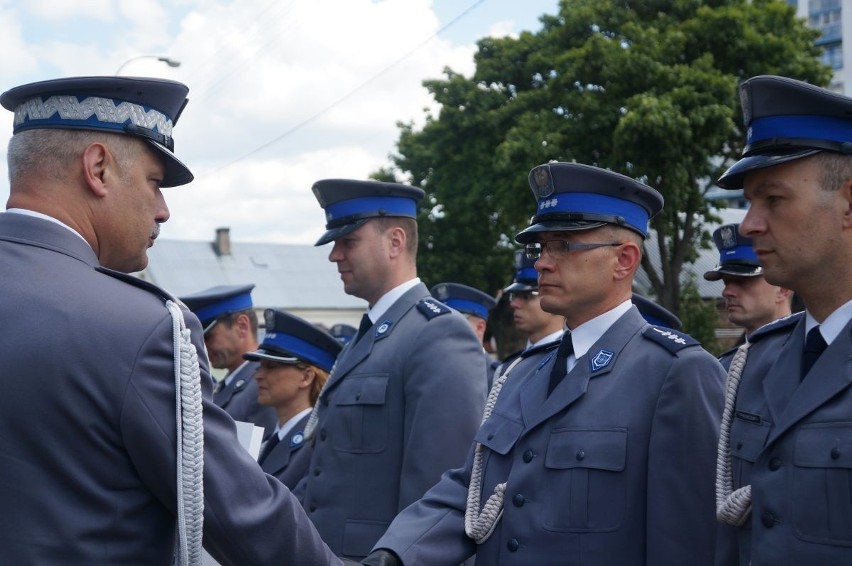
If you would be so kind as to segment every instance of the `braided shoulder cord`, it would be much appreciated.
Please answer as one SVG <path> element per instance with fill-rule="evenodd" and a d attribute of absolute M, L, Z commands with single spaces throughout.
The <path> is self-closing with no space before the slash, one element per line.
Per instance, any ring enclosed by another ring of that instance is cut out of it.
<path fill-rule="evenodd" d="M 465 531 L 468 537 L 472 538 L 477 544 L 481 544 L 488 540 L 502 515 L 506 481 L 495 486 L 494 492 L 488 499 L 480 512 L 480 507 L 483 469 L 482 470 L 483 446 L 477 442 L 475 449 L 472 469 L 465 512 Z M 487 399 L 482 421 L 483 425 L 491 415 L 501 390 L 511 371 L 523 358 L 517 357 L 494 383 Z"/>
<path fill-rule="evenodd" d="M 166 301 L 173 323 L 173 341 L 176 400 L 177 453 L 176 458 L 177 482 L 177 563 L 181 566 L 200 566 L 202 561 L 203 512 L 203 434 L 200 369 L 196 350 L 190 339 L 190 331 L 186 327 L 180 307 L 174 301 Z"/>
<path fill-rule="evenodd" d="M 750 484 L 733 491 L 732 464 L 730 445 L 730 435 L 737 393 L 750 346 L 748 341 L 739 347 L 732 360 L 726 383 L 725 402 L 721 423 L 716 466 L 716 512 L 718 521 L 737 526 L 742 526 L 749 518 L 751 511 L 751 488 Z"/>

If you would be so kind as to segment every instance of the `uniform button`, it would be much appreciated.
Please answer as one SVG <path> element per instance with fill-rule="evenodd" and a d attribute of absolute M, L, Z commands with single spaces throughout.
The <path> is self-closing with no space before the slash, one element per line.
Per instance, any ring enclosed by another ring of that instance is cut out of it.
<path fill-rule="evenodd" d="M 841 450 L 837 447 L 833 447 L 831 451 L 830 455 L 832 459 L 836 459 L 835 460 L 839 458 L 841 454 Z"/>
<path fill-rule="evenodd" d="M 313 504 L 312 503 L 309 507 L 309 511 L 311 512 L 315 512 L 316 510 L 316 506 Z"/>
<path fill-rule="evenodd" d="M 316 476 L 319 476 L 321 473 L 321 469 L 319 468 L 315 468 L 313 473 L 315 477 Z"/>
<path fill-rule="evenodd" d="M 521 507 L 524 505 L 525 501 L 525 497 L 521 494 L 516 494 L 513 498 L 513 504 L 517 507 Z"/>
<path fill-rule="evenodd" d="M 781 466 L 781 459 L 778 457 L 773 457 L 770 461 L 768 466 L 770 471 L 774 471 L 778 470 Z"/>
<path fill-rule="evenodd" d="M 507 543 L 507 547 L 510 552 L 514 552 L 517 551 L 520 545 L 519 541 L 517 539 L 511 538 Z"/>
<path fill-rule="evenodd" d="M 582 449 L 578 451 L 576 455 L 576 459 L 579 461 L 584 459 L 585 457 L 585 453 Z"/>
<path fill-rule="evenodd" d="M 361 395 L 359 392 L 357 395 L 356 393 L 355 400 L 360 400 L 361 396 Z"/>
<path fill-rule="evenodd" d="M 767 528 L 773 528 L 778 521 L 775 517 L 774 514 L 768 511 L 763 511 L 761 518 L 762 524 Z"/>
<path fill-rule="evenodd" d="M 743 442 L 742 441 L 738 441 L 736 445 L 736 449 L 739 450 L 741 450 L 743 446 Z"/>
<path fill-rule="evenodd" d="M 327 437 L 327 433 L 325 429 L 322 429 L 320 432 L 319 436 L 321 441 L 325 441 Z"/>
<path fill-rule="evenodd" d="M 487 436 L 487 437 L 488 440 L 492 440 L 494 438 L 494 434 L 492 433 Z"/>
<path fill-rule="evenodd" d="M 523 460 L 526 464 L 527 463 L 531 462 L 535 456 L 535 453 L 531 450 L 526 450 L 523 455 Z"/>

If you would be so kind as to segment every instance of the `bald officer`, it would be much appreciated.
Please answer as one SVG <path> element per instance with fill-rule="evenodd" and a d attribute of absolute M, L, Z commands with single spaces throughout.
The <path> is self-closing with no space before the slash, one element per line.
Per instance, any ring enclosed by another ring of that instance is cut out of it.
<path fill-rule="evenodd" d="M 663 199 L 655 190 L 618 173 L 578 164 L 552 163 L 533 168 L 529 177 L 538 207 L 530 226 L 515 237 L 536 260 L 542 309 L 565 316 L 567 329 L 558 350 L 520 379 L 497 380 L 490 395 L 485 418 L 465 467 L 448 473 L 419 501 L 402 512 L 376 546 L 373 557 L 391 565 L 456 564 L 475 554 L 477 564 L 619 566 L 711 565 L 715 536 L 713 474 L 724 373 L 717 360 L 684 333 L 647 324 L 631 301 L 631 288 L 650 218 L 661 210 Z"/>
<path fill-rule="evenodd" d="M 143 269 L 162 223 L 170 217 L 161 189 L 190 183 L 193 174 L 174 154 L 173 126 L 186 103 L 187 86 L 173 81 L 124 77 L 78 77 L 32 83 L 2 93 L 0 104 L 15 113 L 14 130 L 7 155 L 11 188 L 7 211 L 0 214 L 0 316 L 11 329 L 0 341 L 0 370 L 5 394 L 0 397 L 0 551 L 3 563 L 23 565 L 165 564 L 200 564 L 202 544 L 221 564 L 338 564 L 319 537 L 298 502 L 280 482 L 263 473 L 239 443 L 232 419 L 211 401 L 212 382 L 198 319 L 166 292 L 127 274 Z"/>
<path fill-rule="evenodd" d="M 416 262 L 417 240 L 416 207 L 424 191 L 400 184 L 351 180 L 325 180 L 316 182 L 312 190 L 325 211 L 327 230 L 316 245 L 333 244 L 328 259 L 336 264 L 346 293 L 365 299 L 369 305 L 356 336 L 341 352 L 306 430 L 314 450 L 307 476 L 295 490 L 326 543 L 340 556 L 363 558 L 399 511 L 423 495 L 445 470 L 463 465 L 466 452 L 481 419 L 487 388 L 482 346 L 463 316 L 433 298 L 417 276 Z"/>
<path fill-rule="evenodd" d="M 744 348 L 732 362 L 720 442 L 719 519 L 734 526 L 738 551 L 733 558 L 720 552 L 718 564 L 763 565 L 852 564 L 852 500 L 849 496 L 852 477 L 852 432 L 850 409 L 852 405 L 852 155 L 852 98 L 787 77 L 759 76 L 747 80 L 739 87 L 747 135 L 743 156 L 717 182 L 723 189 L 742 189 L 750 204 L 738 232 L 751 239 L 767 282 L 790 289 L 801 298 L 807 309 L 788 335 L 773 348 L 771 356 L 752 358 L 760 342 Z"/>
<path fill-rule="evenodd" d="M 464 315 L 480 342 L 483 343 L 488 320 L 491 310 L 496 306 L 497 302 L 492 296 L 476 288 L 458 283 L 447 282 L 437 284 L 430 289 L 430 293 L 445 304 Z M 493 377 L 496 366 L 496 360 L 486 352 L 483 345 L 483 359 L 486 367 L 489 390 L 493 381 Z"/>
<path fill-rule="evenodd" d="M 237 421 L 250 422 L 264 429 L 264 438 L 268 438 L 276 426 L 277 418 L 274 408 L 259 404 L 256 383 L 253 377 L 259 365 L 255 359 L 246 359 L 243 355 L 258 348 L 258 322 L 251 295 L 254 284 L 215 286 L 180 298 L 199 319 L 204 327 L 204 339 L 211 365 L 218 369 L 226 369 L 227 373 L 214 389 L 213 401 L 221 407 Z"/>

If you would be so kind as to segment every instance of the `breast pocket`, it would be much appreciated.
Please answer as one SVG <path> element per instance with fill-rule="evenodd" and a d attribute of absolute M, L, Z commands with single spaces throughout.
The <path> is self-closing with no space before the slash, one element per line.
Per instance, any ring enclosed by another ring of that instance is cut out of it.
<path fill-rule="evenodd" d="M 803 540 L 825 544 L 852 546 L 852 423 L 827 423 L 804 426 L 796 433 L 793 461 L 794 465 L 791 485 L 793 522 L 797 536 Z"/>
<path fill-rule="evenodd" d="M 333 429 L 332 442 L 336 450 L 354 453 L 375 453 L 383 451 L 386 447 L 388 435 L 389 417 L 386 402 L 388 383 L 388 374 L 366 376 L 348 376 L 338 386 L 333 396 L 332 403 L 334 407 L 334 425 L 328 424 Z"/>
<path fill-rule="evenodd" d="M 547 529 L 555 531 L 598 532 L 616 530 L 624 517 L 626 502 L 624 473 L 627 448 L 627 430 L 619 428 L 594 430 L 582 429 L 555 429 L 551 432 L 544 463 L 547 472 L 545 476 L 547 499 L 542 525 Z"/>
<path fill-rule="evenodd" d="M 738 413 L 731 426 L 730 439 L 730 448 L 732 459 L 732 476 L 735 490 L 751 483 L 750 478 L 754 464 L 765 445 L 770 429 L 768 423 L 763 423 L 760 416 L 756 415 Z"/>

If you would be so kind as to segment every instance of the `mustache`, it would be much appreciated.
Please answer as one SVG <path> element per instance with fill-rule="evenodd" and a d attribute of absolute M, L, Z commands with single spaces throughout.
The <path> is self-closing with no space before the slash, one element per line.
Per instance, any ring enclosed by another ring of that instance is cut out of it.
<path fill-rule="evenodd" d="M 152 239 L 156 239 L 159 236 L 160 232 L 161 226 L 158 222 L 155 226 L 151 236 Z"/>

